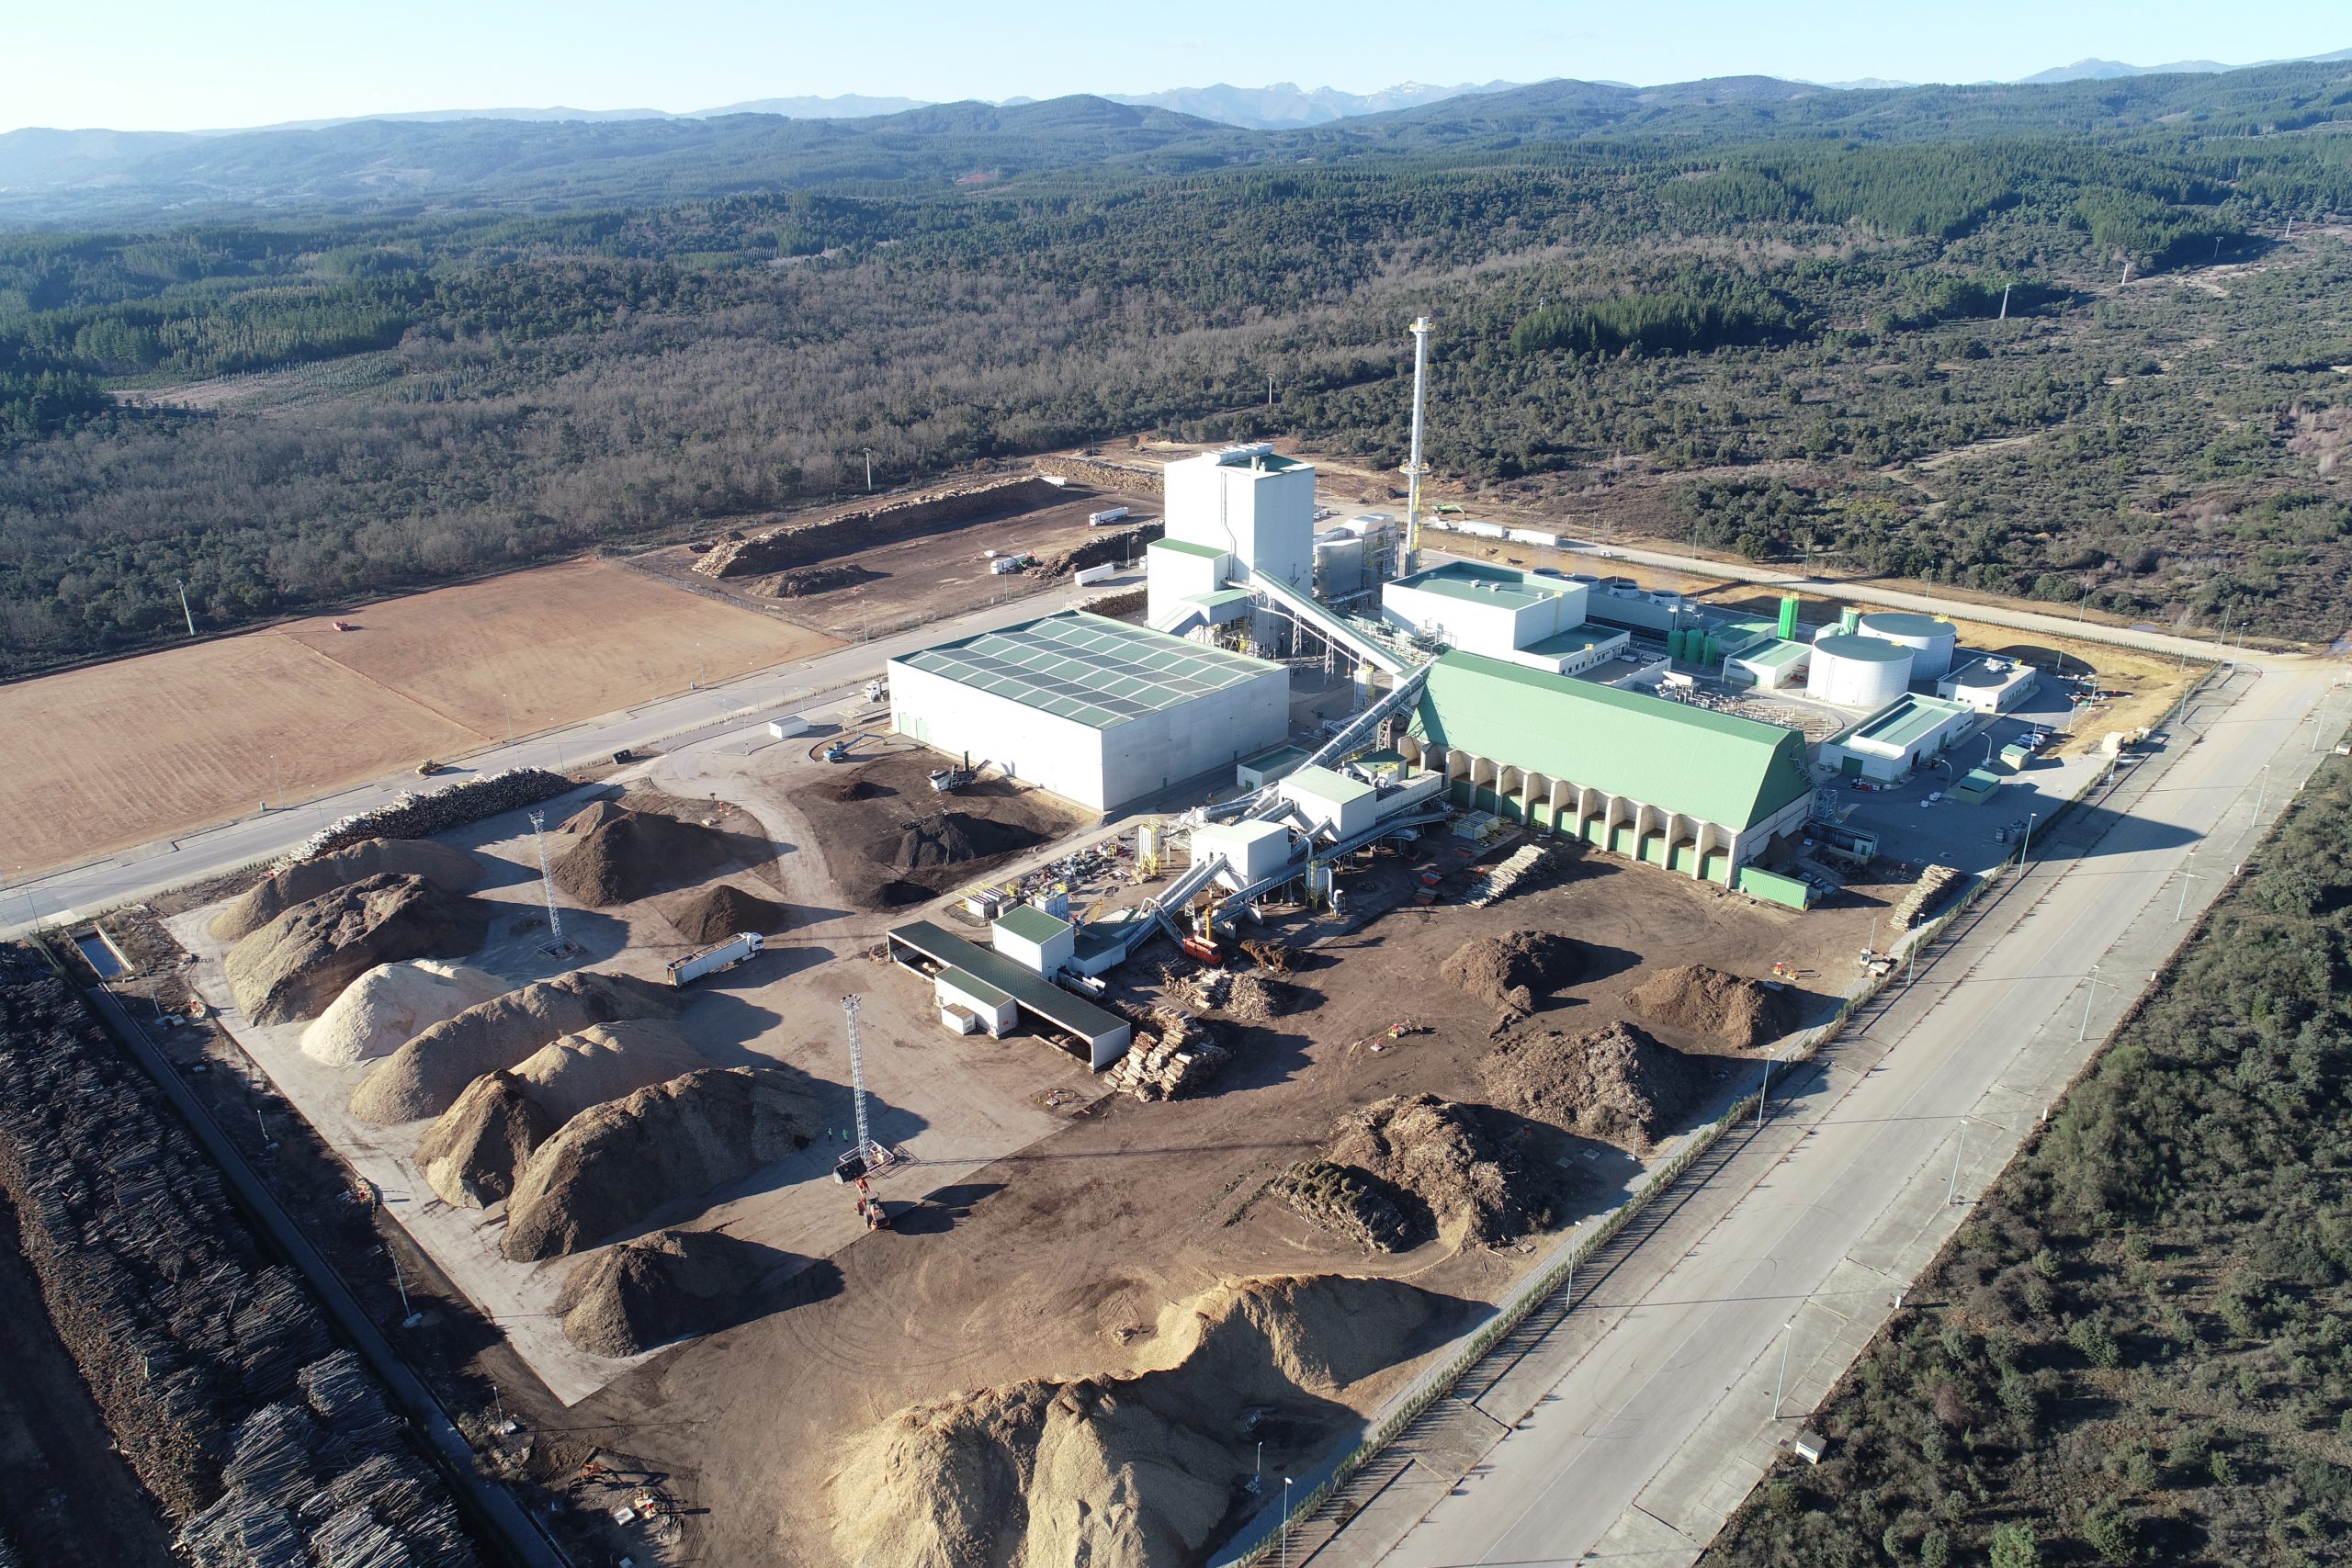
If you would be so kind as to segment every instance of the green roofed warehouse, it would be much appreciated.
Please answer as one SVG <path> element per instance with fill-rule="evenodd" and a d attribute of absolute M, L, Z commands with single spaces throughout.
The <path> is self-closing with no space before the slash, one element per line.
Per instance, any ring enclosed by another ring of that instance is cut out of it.
<path fill-rule="evenodd" d="M 1404 750 L 1419 767 L 1447 775 L 1452 799 L 1688 874 L 1730 885 L 1738 867 L 1759 857 L 1775 837 L 1801 829 L 1814 798 L 1804 738 L 1793 730 L 1701 707 L 1538 671 L 1477 655 L 1453 652 L 1432 665 Z"/>
<path fill-rule="evenodd" d="M 1288 671 L 1281 665 L 1079 611 L 1068 611 L 891 659 L 888 665 L 893 724 L 899 732 L 950 754 L 967 752 L 1015 776 L 1101 811 L 1213 769 L 1225 769 L 1284 739 L 1288 723 Z"/>

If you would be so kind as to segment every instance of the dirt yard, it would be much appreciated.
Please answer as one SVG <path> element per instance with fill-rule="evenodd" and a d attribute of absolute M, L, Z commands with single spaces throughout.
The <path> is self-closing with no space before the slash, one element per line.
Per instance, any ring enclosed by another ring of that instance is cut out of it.
<path fill-rule="evenodd" d="M 1162 505 L 1157 497 L 1128 496 L 1071 487 L 1071 499 L 1015 516 L 978 521 L 915 538 L 828 558 L 825 566 L 841 570 L 845 585 L 785 598 L 767 593 L 768 579 L 711 580 L 692 574 L 695 555 L 681 546 L 632 557 L 629 565 L 668 581 L 696 582 L 842 641 L 856 641 L 922 622 L 952 616 L 1041 586 L 1035 573 L 992 574 L 985 552 L 1030 552 L 1048 560 L 1118 530 L 1091 528 L 1089 513 L 1124 503 L 1133 510 L 1122 529 L 1159 518 Z M 1140 570 L 1141 547 L 1133 556 Z"/>
<path fill-rule="evenodd" d="M 514 733 L 523 735 L 825 649 L 831 642 L 799 626 L 670 587 L 607 563 L 580 561 L 386 602 L 345 617 L 358 630 L 338 633 L 325 617 L 0 687 L 0 732 L 11 737 L 11 765 L 0 777 L 0 812 L 15 828 L 5 870 L 11 876 L 96 856 L 311 795 L 504 739 L 510 701 Z"/>

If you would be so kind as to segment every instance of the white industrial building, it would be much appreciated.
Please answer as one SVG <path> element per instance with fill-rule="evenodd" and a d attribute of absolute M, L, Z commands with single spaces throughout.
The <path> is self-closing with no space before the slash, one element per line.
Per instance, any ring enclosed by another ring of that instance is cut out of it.
<path fill-rule="evenodd" d="M 1957 702 L 1981 713 L 2005 712 L 2028 697 L 2039 687 L 2039 672 L 2034 667 L 2014 660 L 1985 656 L 1949 672 L 1938 681 L 1935 693 L 1939 697 Z"/>
<path fill-rule="evenodd" d="M 1268 749 L 1286 738 L 1289 677 L 1283 666 L 1079 611 L 1068 611 L 892 659 L 888 665 L 893 724 L 898 732 L 950 754 L 967 752 L 1012 776 L 1102 811 Z"/>
<path fill-rule="evenodd" d="M 1911 678 L 1913 656 L 1911 649 L 1885 640 L 1832 629 L 1816 637 L 1813 647 L 1805 691 L 1810 697 L 1835 705 L 1877 711 L 1905 694 Z"/>
<path fill-rule="evenodd" d="M 1629 644 L 1626 631 L 1590 624 L 1585 619 L 1590 588 L 1571 579 L 1456 559 L 1386 583 L 1381 596 L 1383 618 L 1401 629 L 1438 639 L 1452 649 L 1561 674 L 1573 674 L 1605 661 Z"/>
<path fill-rule="evenodd" d="M 1882 709 L 1823 743 L 1819 758 L 1824 765 L 1834 768 L 1843 776 L 1886 784 L 1899 781 L 1963 740 L 1973 728 L 1979 715 L 1961 703 L 1904 692 Z"/>

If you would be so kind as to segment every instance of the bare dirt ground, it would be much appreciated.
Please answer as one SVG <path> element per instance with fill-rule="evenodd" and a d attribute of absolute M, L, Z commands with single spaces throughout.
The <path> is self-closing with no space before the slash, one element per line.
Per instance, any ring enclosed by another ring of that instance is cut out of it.
<path fill-rule="evenodd" d="M 754 592 L 763 579 L 715 581 L 691 572 L 695 555 L 681 545 L 630 558 L 630 566 L 665 580 L 690 583 L 775 614 L 835 639 L 854 641 L 922 622 L 951 616 L 1037 589 L 1035 573 L 992 574 L 985 552 L 1031 552 L 1048 559 L 1115 531 L 1090 527 L 1088 514 L 1124 503 L 1133 510 L 1123 529 L 1160 516 L 1159 498 L 1119 494 L 1071 486 L 1069 501 L 1013 516 L 974 522 L 927 536 L 828 558 L 827 563 L 867 575 L 853 585 L 803 596 L 777 598 Z"/>
<path fill-rule="evenodd" d="M 0 814 L 14 826 L 6 867 L 11 874 L 63 864 L 236 817 L 264 801 L 294 800 L 413 765 L 422 758 L 463 753 L 507 733 L 508 710 L 519 736 L 830 648 L 825 637 L 599 562 L 575 562 L 390 601 L 344 617 L 360 629 L 339 634 L 329 616 L 0 687 L 0 732 L 11 739 L 11 766 L 0 774 Z"/>

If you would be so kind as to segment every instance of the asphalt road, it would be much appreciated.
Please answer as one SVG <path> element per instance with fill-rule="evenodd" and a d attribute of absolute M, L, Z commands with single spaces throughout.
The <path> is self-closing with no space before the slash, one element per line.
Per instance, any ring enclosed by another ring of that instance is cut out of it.
<path fill-rule="evenodd" d="M 484 750 L 435 781 L 440 784 L 511 768 L 535 766 L 562 771 L 626 748 L 684 744 L 765 723 L 766 719 L 854 688 L 880 673 L 889 657 L 1053 612 L 1070 594 L 1067 586 L 855 645 Z M 27 880 L 0 891 L 0 936 L 82 911 L 95 911 L 274 857 L 340 817 L 383 805 L 423 784 L 413 773 L 403 773 L 312 801 L 294 804 Z"/>
<path fill-rule="evenodd" d="M 1872 1067 L 1803 1110 L 1810 1134 L 1700 1240 L 1618 1305 L 1624 1310 L 1460 1487 L 1442 1496 L 1379 1562 L 1398 1568 L 1575 1563 L 1597 1545 L 1733 1390 L 1770 1372 L 1776 1337 L 1901 1196 L 1928 1182 L 1941 1195 L 1959 1126 L 2046 1022 L 2064 1015 L 2063 1035 L 2072 1036 L 2086 977 L 2136 920 L 2170 920 L 2175 873 L 2209 833 L 2225 855 L 2250 827 L 2236 804 L 2271 760 L 2298 761 L 2309 750 L 2308 717 L 2338 672 L 2332 665 L 2270 665 L 2203 743 L 2177 756 L 2139 805 L 2043 895 L 2030 918 L 1991 941 L 1960 982 Z M 2108 1019 L 2145 982 L 2119 969 L 2098 1011 Z M 1332 1561 L 1375 1561 L 1342 1531 Z M 2023 1129 L 1983 1127 L 1974 1135 L 2013 1147 Z"/>

